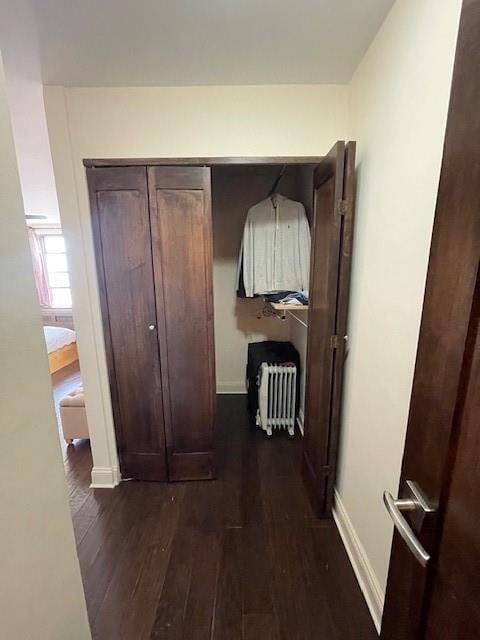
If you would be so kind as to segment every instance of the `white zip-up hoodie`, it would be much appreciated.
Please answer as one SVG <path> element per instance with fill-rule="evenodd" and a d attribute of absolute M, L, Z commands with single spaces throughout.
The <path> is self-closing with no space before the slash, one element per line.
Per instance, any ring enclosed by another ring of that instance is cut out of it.
<path fill-rule="evenodd" d="M 303 292 L 308 297 L 310 257 L 310 230 L 304 207 L 301 203 L 293 201 L 279 194 L 275 194 L 250 208 L 248 212 L 244 230 L 237 272 L 237 291 L 239 282 L 242 260 L 245 292 L 247 297 L 283 291 Z"/>

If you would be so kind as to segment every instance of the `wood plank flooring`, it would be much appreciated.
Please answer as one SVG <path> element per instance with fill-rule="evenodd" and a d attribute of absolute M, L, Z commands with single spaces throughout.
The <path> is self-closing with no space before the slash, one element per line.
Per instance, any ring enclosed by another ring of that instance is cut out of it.
<path fill-rule="evenodd" d="M 261 433 L 248 430 L 244 396 L 219 396 L 217 418 L 219 475 L 217 480 L 174 484 L 126 482 L 113 490 L 88 490 L 91 459 L 87 441 L 67 449 L 67 474 L 75 533 L 93 639 L 98 640 L 370 640 L 378 638 L 333 521 L 317 521 L 307 500 L 299 470 L 301 441 L 278 433 L 268 441 Z"/>

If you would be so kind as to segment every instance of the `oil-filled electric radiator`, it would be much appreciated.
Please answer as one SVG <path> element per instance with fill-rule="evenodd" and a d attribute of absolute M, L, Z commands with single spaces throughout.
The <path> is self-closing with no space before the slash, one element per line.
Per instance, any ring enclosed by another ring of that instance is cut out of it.
<path fill-rule="evenodd" d="M 272 435 L 273 429 L 288 429 L 289 434 L 293 436 L 294 432 L 296 413 L 296 381 L 297 371 L 296 366 L 287 364 L 277 365 L 262 363 L 260 368 L 258 381 L 259 387 L 259 406 L 256 423 L 266 432 L 268 436 Z"/>

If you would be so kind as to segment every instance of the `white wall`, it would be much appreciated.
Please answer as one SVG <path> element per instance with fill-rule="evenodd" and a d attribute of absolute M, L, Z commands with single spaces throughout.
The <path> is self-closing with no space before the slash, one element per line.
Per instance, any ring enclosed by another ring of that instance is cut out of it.
<path fill-rule="evenodd" d="M 307 328 L 308 322 L 308 311 L 297 310 L 293 313 L 288 314 L 289 334 L 289 339 L 298 351 L 300 358 L 300 366 L 301 370 L 300 381 L 300 396 L 298 422 L 302 435 L 304 431 L 305 405 L 305 388 L 306 376 L 307 350 L 308 332 Z M 300 187 L 300 199 L 305 206 L 307 215 L 310 222 L 313 221 L 313 170 L 301 173 L 299 185 Z"/>
<path fill-rule="evenodd" d="M 24 207 L 26 214 L 43 215 L 57 222 L 59 214 L 43 97 L 43 89 L 38 55 L 35 29 L 31 3 L 26 0 L 16 0 L 15 3 L 2 3 L 0 7 L 0 32 L 8 98 Z M 19 42 L 23 42 L 25 46 L 19 46 Z"/>
<path fill-rule="evenodd" d="M 95 433 L 94 462 L 100 477 L 114 481 L 116 460 L 89 216 L 83 158 L 130 157 L 322 155 L 339 139 L 358 139 L 358 192 L 350 322 L 350 351 L 347 363 L 343 437 L 341 445 L 338 485 L 339 497 L 373 582 L 374 609 L 379 617 L 385 584 L 392 530 L 382 505 L 382 490 L 396 492 L 404 440 L 444 132 L 460 0 L 433 1 L 398 0 L 359 67 L 350 86 L 309 86 L 81 89 L 45 88 L 46 110 L 62 219 L 70 252 L 74 299 L 74 308 L 90 426 Z"/>
<path fill-rule="evenodd" d="M 335 141 L 346 136 L 348 129 L 347 114 L 348 106 L 347 87 L 335 85 L 312 86 L 255 86 L 217 87 L 64 89 L 60 87 L 46 87 L 44 91 L 47 117 L 62 224 L 67 241 L 72 282 L 74 316 L 87 401 L 86 405 L 93 446 L 94 467 L 92 477 L 95 484 L 115 484 L 118 471 L 98 296 L 85 173 L 82 163 L 83 158 L 251 156 L 290 156 L 321 155 L 327 152 Z"/>
<path fill-rule="evenodd" d="M 303 431 L 305 408 L 305 376 L 306 366 L 307 344 L 307 329 L 304 325 L 308 324 L 308 312 L 302 311 L 295 311 L 296 319 L 288 316 L 289 334 L 288 338 L 298 351 L 300 358 L 301 375 L 300 380 L 300 392 L 299 413 L 298 420 Z"/>
<path fill-rule="evenodd" d="M 215 167 L 212 171 L 213 262 L 216 377 L 217 393 L 246 393 L 245 383 L 248 343 L 266 340 L 289 340 L 289 324 L 271 316 L 266 317 L 262 313 L 264 302 L 262 298 L 243 299 L 236 296 L 236 279 L 238 258 L 247 212 L 251 206 L 265 197 L 278 173 L 279 168 L 261 168 L 230 167 L 220 169 Z M 284 180 L 281 187 L 285 187 Z"/>
<path fill-rule="evenodd" d="M 6 96 L 2 64 L 0 60 L 0 216 L 3 224 L 0 239 L 0 394 L 2 440 L 0 450 L 0 503 L 2 511 L 0 533 L 0 602 L 2 637 L 27 640 L 51 640 L 58 639 L 87 640 L 90 635 L 66 492 L 65 479 L 52 400 L 47 358 L 34 286 L 15 154 Z"/>
<path fill-rule="evenodd" d="M 439 177 L 459 13 L 461 0 L 398 0 L 357 70 L 350 85 L 350 137 L 358 141 L 358 182 L 352 288 L 349 328 L 350 348 L 347 363 L 343 418 L 343 431 L 338 480 L 338 492 L 372 569 L 380 599 L 385 588 L 392 533 L 392 525 L 381 503 L 384 488 L 396 495 L 402 457 L 421 314 L 431 234 Z"/>
<path fill-rule="evenodd" d="M 12 122 L 25 214 L 41 215 L 50 220 L 58 221 L 59 213 L 51 155 L 49 145 L 43 97 L 43 87 L 40 81 L 32 81 L 13 73 L 7 77 L 7 88 L 12 117 Z"/>

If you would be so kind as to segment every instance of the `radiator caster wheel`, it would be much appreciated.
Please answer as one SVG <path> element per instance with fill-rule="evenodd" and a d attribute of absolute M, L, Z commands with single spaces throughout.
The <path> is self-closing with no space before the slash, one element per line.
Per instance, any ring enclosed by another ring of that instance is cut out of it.
<path fill-rule="evenodd" d="M 288 429 L 289 436 L 292 438 L 294 437 L 294 429 L 293 427 Z"/>
<path fill-rule="evenodd" d="M 268 437 L 270 438 L 271 437 L 273 432 L 271 428 L 267 428 L 266 432 L 267 436 Z"/>

